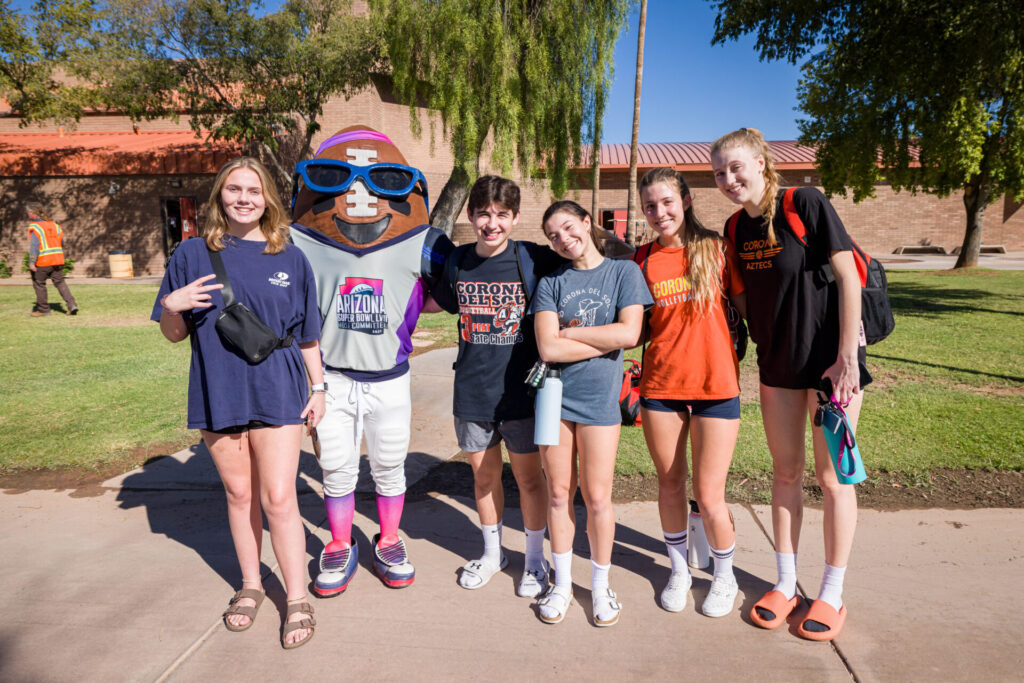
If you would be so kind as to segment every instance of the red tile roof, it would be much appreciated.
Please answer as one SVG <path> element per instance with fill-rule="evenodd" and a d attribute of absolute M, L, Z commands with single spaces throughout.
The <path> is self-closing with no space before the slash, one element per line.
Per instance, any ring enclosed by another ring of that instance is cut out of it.
<path fill-rule="evenodd" d="M 710 170 L 710 142 L 695 142 L 693 143 L 643 143 L 638 145 L 638 167 L 669 166 L 682 170 Z M 776 166 L 781 169 L 812 169 L 815 163 L 815 154 L 813 148 L 800 145 L 795 141 L 769 141 L 769 146 L 776 162 Z M 630 156 L 630 144 L 602 144 L 601 149 L 601 160 L 602 168 L 628 168 Z M 585 147 L 582 151 L 581 169 L 590 166 L 590 147 Z"/>
<path fill-rule="evenodd" d="M 205 142 L 190 130 L 173 131 L 139 132 L 21 132 L 0 134 L 0 176 L 15 177 L 36 176 L 131 175 L 175 175 L 215 173 L 224 162 L 240 154 L 238 144 L 222 141 Z"/>

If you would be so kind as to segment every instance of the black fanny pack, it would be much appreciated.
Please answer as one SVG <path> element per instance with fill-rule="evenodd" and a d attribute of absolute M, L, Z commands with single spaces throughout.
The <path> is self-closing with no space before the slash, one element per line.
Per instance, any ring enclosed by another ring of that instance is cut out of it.
<path fill-rule="evenodd" d="M 257 364 L 263 361 L 276 349 L 290 346 L 293 339 L 291 335 L 281 339 L 250 309 L 240 302 L 236 300 L 224 267 L 220 252 L 207 249 L 217 282 L 223 285 L 221 292 L 226 306 L 219 314 L 215 323 L 215 328 L 225 344 L 239 353 L 251 364 Z"/>

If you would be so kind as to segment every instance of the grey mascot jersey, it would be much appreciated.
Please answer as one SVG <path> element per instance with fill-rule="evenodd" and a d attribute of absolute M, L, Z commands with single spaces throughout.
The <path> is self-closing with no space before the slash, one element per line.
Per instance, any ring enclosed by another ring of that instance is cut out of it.
<path fill-rule="evenodd" d="M 412 349 L 411 336 L 429 290 L 443 273 L 443 266 L 452 245 L 440 230 L 422 225 L 381 244 L 356 250 L 296 223 L 292 223 L 291 239 L 306 254 L 316 276 L 320 312 L 323 318 L 321 346 L 327 367 L 343 371 L 359 381 L 383 380 L 402 375 L 408 370 L 408 357 Z M 409 265 L 419 263 L 419 268 L 414 270 Z"/>

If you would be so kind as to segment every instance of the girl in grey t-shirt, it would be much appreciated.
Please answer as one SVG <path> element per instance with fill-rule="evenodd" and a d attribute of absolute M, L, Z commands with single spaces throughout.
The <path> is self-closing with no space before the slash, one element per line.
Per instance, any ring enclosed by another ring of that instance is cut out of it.
<path fill-rule="evenodd" d="M 539 617 L 548 624 L 561 622 L 572 600 L 571 563 L 575 523 L 572 501 L 577 474 L 587 508 L 588 530 L 593 569 L 592 582 L 593 615 L 595 626 L 609 626 L 617 622 L 621 607 L 608 583 L 615 524 L 611 495 L 621 419 L 617 402 L 622 373 L 622 349 L 637 345 L 640 336 L 644 309 L 654 303 L 638 266 L 631 261 L 607 260 L 595 235 L 590 215 L 574 201 L 559 201 L 544 213 L 543 228 L 557 254 L 571 262 L 540 281 L 532 304 L 539 355 L 546 361 L 560 364 L 563 387 L 560 445 L 540 447 L 549 493 L 549 530 L 556 581 L 539 602 Z"/>

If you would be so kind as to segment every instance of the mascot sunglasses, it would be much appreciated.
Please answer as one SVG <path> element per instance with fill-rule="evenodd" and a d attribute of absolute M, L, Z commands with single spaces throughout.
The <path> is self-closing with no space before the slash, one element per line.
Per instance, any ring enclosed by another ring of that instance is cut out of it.
<path fill-rule="evenodd" d="M 335 195 L 346 192 L 357 179 L 362 181 L 373 194 L 390 199 L 403 199 L 413 191 L 418 182 L 422 182 L 425 201 L 429 204 L 428 200 L 426 179 L 420 170 L 397 163 L 380 163 L 363 166 L 353 165 L 343 161 L 330 159 L 311 159 L 297 163 L 294 179 L 292 205 L 298 192 L 298 183 L 300 176 L 306 187 L 318 193 Z"/>

